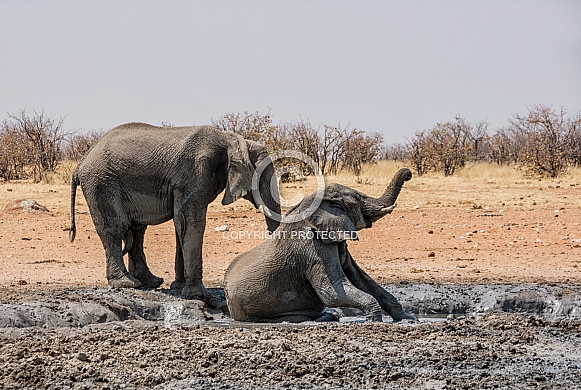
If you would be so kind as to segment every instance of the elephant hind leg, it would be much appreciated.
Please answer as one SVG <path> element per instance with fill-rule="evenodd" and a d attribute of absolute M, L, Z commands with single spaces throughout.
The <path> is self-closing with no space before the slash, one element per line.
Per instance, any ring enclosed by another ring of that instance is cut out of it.
<path fill-rule="evenodd" d="M 106 260 L 106 273 L 109 286 L 117 288 L 137 288 L 141 287 L 141 283 L 127 271 L 123 259 L 123 250 L 122 248 L 123 240 L 130 226 L 130 222 L 127 211 L 124 206 L 122 196 L 115 180 L 111 179 L 108 183 L 90 182 L 83 186 L 84 193 L 88 195 L 87 201 L 95 227 L 105 250 Z"/>
<path fill-rule="evenodd" d="M 143 249 L 146 226 L 143 227 L 132 229 L 130 234 L 133 238 L 131 246 L 128 253 L 128 263 L 129 273 L 135 277 L 141 284 L 141 288 L 157 288 L 164 282 L 163 278 L 155 276 L 150 270 L 147 264 L 145 254 Z"/>
<path fill-rule="evenodd" d="M 109 286 L 116 288 L 141 288 L 141 283 L 127 271 L 123 261 L 122 248 L 122 236 L 120 235 L 100 232 L 99 234 L 105 248 L 107 263 L 107 277 Z M 101 229 L 97 229 L 98 233 Z"/>

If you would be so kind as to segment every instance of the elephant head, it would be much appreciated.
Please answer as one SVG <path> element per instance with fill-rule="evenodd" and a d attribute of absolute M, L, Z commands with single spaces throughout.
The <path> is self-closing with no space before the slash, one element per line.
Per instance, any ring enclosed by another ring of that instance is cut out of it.
<path fill-rule="evenodd" d="M 228 205 L 241 197 L 253 203 L 256 208 L 263 205 L 267 227 L 271 233 L 278 227 L 280 222 L 273 216 L 281 213 L 279 194 L 276 179 L 275 170 L 267 151 L 262 145 L 254 141 L 246 140 L 235 134 L 236 139 L 232 141 L 228 149 L 228 169 L 226 185 L 224 196 L 222 200 L 222 205 Z M 257 192 L 260 196 L 254 196 L 252 191 L 253 175 L 260 174 L 257 180 L 258 185 Z M 263 168 L 257 173 L 257 167 Z"/>
<path fill-rule="evenodd" d="M 411 179 L 412 175 L 410 169 L 404 168 L 399 170 L 393 178 L 383 194 L 378 198 L 371 197 L 353 189 L 336 183 L 327 185 L 320 205 L 313 213 L 307 216 L 307 223 L 318 232 L 322 233 L 321 238 L 323 242 L 339 242 L 348 239 L 357 239 L 357 231 L 366 228 L 370 228 L 375 221 L 392 212 L 397 205 L 395 202 L 405 182 Z M 314 200 L 315 195 L 311 195 L 290 211 L 288 215 L 303 212 Z"/>

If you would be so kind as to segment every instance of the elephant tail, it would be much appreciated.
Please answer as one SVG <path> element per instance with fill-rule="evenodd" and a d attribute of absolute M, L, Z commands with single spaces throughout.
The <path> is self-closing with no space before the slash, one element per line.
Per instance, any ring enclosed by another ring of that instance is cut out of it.
<path fill-rule="evenodd" d="M 76 235 L 75 212 L 75 206 L 77 186 L 80 184 L 76 170 L 73 174 L 71 182 L 71 225 L 69 231 L 69 236 L 70 242 L 74 242 Z"/>

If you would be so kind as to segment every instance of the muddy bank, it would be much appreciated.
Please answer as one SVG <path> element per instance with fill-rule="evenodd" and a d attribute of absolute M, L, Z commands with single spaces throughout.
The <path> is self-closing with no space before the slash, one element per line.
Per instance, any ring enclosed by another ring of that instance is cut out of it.
<path fill-rule="evenodd" d="M 419 324 L 415 326 L 380 323 L 321 324 L 303 328 L 266 327 L 256 328 L 206 327 L 195 324 L 171 329 L 151 321 L 131 320 L 90 325 L 80 328 L 45 328 L 37 327 L 0 329 L 0 388 L 14 389 L 31 388 L 62 389 L 138 389 L 147 388 L 170 389 L 205 388 L 234 389 L 367 388 L 428 389 L 515 388 L 524 389 L 581 388 L 581 325 L 577 322 L 544 320 L 532 316 L 493 314 L 478 320 L 452 320 Z"/>
<path fill-rule="evenodd" d="M 0 298 L 0 388 L 91 389 L 174 389 L 205 388 L 228 389 L 333 389 L 356 388 L 415 389 L 457 389 L 490 388 L 547 389 L 559 388 L 581 389 L 581 323 L 579 316 L 580 285 L 545 286 L 509 285 L 471 286 L 398 284 L 387 286 L 410 311 L 424 318 L 415 323 L 310 323 L 302 325 L 265 325 L 232 323 L 220 309 L 208 309 L 200 302 L 179 299 L 164 291 L 97 289 L 17 292 L 4 293 Z M 222 290 L 214 289 L 215 300 L 220 303 Z"/>
<path fill-rule="evenodd" d="M 126 289 L 95 288 L 91 289 L 71 289 L 47 291 L 14 292 L 1 298 L 0 309 L 0 328 L 13 327 L 78 327 L 98 323 L 133 320 L 153 321 L 164 326 L 189 325 L 196 323 L 209 326 L 244 325 L 231 322 L 225 312 L 223 289 L 211 289 L 217 306 L 212 309 L 199 301 L 179 299 L 168 290 L 145 291 Z M 547 320 L 563 319 L 573 321 L 581 320 L 581 285 L 482 285 L 398 284 L 386 286 L 402 304 L 407 311 L 422 319 L 463 317 L 477 319 L 488 313 L 515 313 L 532 315 Z M 346 309 L 340 315 L 351 318 L 360 315 L 356 310 Z"/>
<path fill-rule="evenodd" d="M 421 317 L 440 316 L 450 315 L 450 317 L 467 316 L 477 319 L 486 314 L 495 312 L 528 314 L 549 320 L 563 319 L 576 321 L 581 320 L 581 285 L 575 284 L 534 285 L 528 284 L 492 284 L 470 285 L 432 284 L 399 284 L 386 287 L 402 304 L 409 311 Z"/>

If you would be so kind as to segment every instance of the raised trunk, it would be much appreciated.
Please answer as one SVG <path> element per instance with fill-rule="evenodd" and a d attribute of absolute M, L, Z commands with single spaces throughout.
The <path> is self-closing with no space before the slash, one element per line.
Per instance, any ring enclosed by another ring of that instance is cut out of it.
<path fill-rule="evenodd" d="M 395 203 L 404 183 L 412 178 L 412 172 L 407 168 L 401 168 L 395 175 L 381 197 L 377 198 L 367 197 L 363 206 L 363 213 L 374 221 L 391 212 L 395 206 Z"/>
<path fill-rule="evenodd" d="M 409 181 L 412 177 L 412 173 L 410 169 L 406 168 L 401 168 L 395 175 L 386 189 L 382 196 L 378 198 L 372 198 L 372 201 L 382 207 L 388 207 L 394 205 L 401 190 L 405 181 Z"/>

